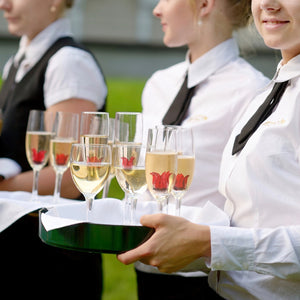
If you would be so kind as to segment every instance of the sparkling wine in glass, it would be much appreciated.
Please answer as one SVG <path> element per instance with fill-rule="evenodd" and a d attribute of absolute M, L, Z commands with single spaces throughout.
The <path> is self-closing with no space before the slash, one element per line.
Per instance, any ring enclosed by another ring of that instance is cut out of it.
<path fill-rule="evenodd" d="M 70 166 L 72 178 L 76 186 L 80 192 L 84 195 L 87 205 L 88 210 L 88 215 L 92 208 L 93 202 L 96 196 L 102 189 L 110 173 L 111 159 L 111 149 L 109 145 L 99 144 L 84 144 L 73 144 L 71 150 L 70 162 Z"/>
<path fill-rule="evenodd" d="M 143 140 L 143 118 L 142 113 L 136 112 L 116 112 L 115 117 L 115 146 L 120 144 L 125 145 L 141 145 Z M 128 193 L 125 193 L 124 208 L 124 215 L 127 216 L 129 210 L 130 212 L 133 205 L 132 198 L 128 197 Z"/>
<path fill-rule="evenodd" d="M 32 200 L 37 201 L 38 199 L 38 179 L 40 170 L 47 164 L 49 156 L 50 140 L 52 135 L 52 131 L 54 116 L 55 115 L 51 112 L 36 110 L 31 110 L 29 114 L 26 135 L 26 140 L 25 144 L 26 152 L 27 159 L 30 165 L 33 170 L 33 179 L 32 196 Z"/>
<path fill-rule="evenodd" d="M 114 167 L 114 156 L 115 148 L 113 147 L 114 145 L 115 127 L 115 119 L 111 118 L 109 120 L 109 128 L 108 145 L 112 146 L 111 147 L 112 155 L 112 162 L 111 169 L 109 177 L 106 182 L 103 191 L 102 198 L 106 198 L 108 195 L 109 188 L 111 181 L 114 177 L 115 176 Z"/>
<path fill-rule="evenodd" d="M 51 164 L 55 171 L 56 175 L 55 187 L 54 192 L 54 202 L 58 201 L 60 197 L 61 183 L 64 172 L 69 168 L 70 162 L 70 158 L 71 148 L 72 144 L 78 142 L 79 123 L 79 115 L 75 113 L 67 112 L 57 112 L 56 115 L 53 128 L 53 135 L 50 142 L 50 160 Z"/>
<path fill-rule="evenodd" d="M 147 149 L 145 165 L 146 173 L 146 179 L 149 190 L 153 197 L 157 200 L 159 211 L 167 213 L 168 200 L 170 195 L 171 195 L 177 171 L 177 156 L 176 129 L 168 127 L 157 127 L 148 131 Z"/>
<path fill-rule="evenodd" d="M 133 225 L 137 223 L 136 218 L 136 207 L 138 196 L 144 193 L 147 189 L 147 185 L 145 171 L 145 148 L 140 145 L 119 144 L 114 146 L 115 150 L 114 165 L 116 178 L 120 186 L 125 193 L 127 198 L 129 199 L 126 209 L 124 217 L 124 223 Z"/>
<path fill-rule="evenodd" d="M 176 131 L 177 149 L 178 153 L 177 170 L 175 181 L 172 191 L 174 197 L 176 202 L 176 215 L 180 216 L 181 201 L 191 184 L 193 177 L 194 173 L 195 163 L 194 142 L 192 129 L 190 128 L 177 127 Z"/>
<path fill-rule="evenodd" d="M 83 112 L 81 115 L 80 127 L 80 131 L 81 143 L 86 144 L 107 144 L 108 140 L 109 130 L 109 114 L 105 112 Z"/>

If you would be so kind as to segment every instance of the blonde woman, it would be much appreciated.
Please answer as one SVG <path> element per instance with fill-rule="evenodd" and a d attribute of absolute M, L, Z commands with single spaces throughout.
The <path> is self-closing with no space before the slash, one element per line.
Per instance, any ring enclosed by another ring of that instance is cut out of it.
<path fill-rule="evenodd" d="M 231 217 L 231 227 L 200 226 L 179 218 L 164 215 L 144 216 L 141 221 L 143 225 L 156 228 L 156 232 L 149 242 L 134 250 L 118 257 L 126 264 L 140 259 L 145 263 L 157 266 L 162 272 L 173 272 L 180 269 L 198 257 L 207 257 L 207 262 L 213 271 L 210 275 L 210 284 L 224 299 L 299 299 L 300 292 L 300 204 L 299 200 L 300 188 L 300 160 L 299 156 L 300 142 L 299 120 L 300 97 L 300 2 L 296 0 L 252 0 L 252 10 L 256 26 L 266 45 L 273 49 L 281 50 L 282 59 L 278 66 L 277 71 L 270 85 L 253 100 L 233 131 L 224 151 L 221 168 L 220 183 L 220 190 L 226 199 L 225 210 Z"/>
<path fill-rule="evenodd" d="M 194 133 L 196 162 L 194 178 L 190 188 L 183 200 L 183 205 L 203 206 L 207 201 L 211 201 L 220 208 L 224 208 L 225 198 L 218 192 L 218 182 L 221 159 L 224 148 L 232 130 L 244 109 L 255 95 L 270 81 L 239 56 L 239 48 L 233 36 L 233 31 L 247 25 L 251 15 L 251 5 L 249 0 L 160 0 L 152 13 L 160 20 L 164 34 L 163 43 L 169 47 L 187 46 L 188 50 L 184 61 L 166 69 L 155 72 L 146 84 L 142 98 L 145 129 L 161 124 L 179 125 L 192 128 Z M 180 273 L 169 276 L 162 274 L 156 269 L 136 263 L 139 299 L 193 299 L 198 299 L 200 293 L 210 295 L 211 299 L 216 296 L 209 288 L 207 284 L 207 276 L 202 272 L 186 273 Z M 186 79 L 188 88 L 192 89 L 189 108 L 185 104 L 179 114 L 179 119 L 170 117 L 169 109 Z"/>
<path fill-rule="evenodd" d="M 52 111 L 67 111 L 77 113 L 84 111 L 96 111 L 104 108 L 107 90 L 103 75 L 98 64 L 92 54 L 80 45 L 73 39 L 69 21 L 64 17 L 67 9 L 73 7 L 73 0 L 0 0 L 0 8 L 3 12 L 8 24 L 8 29 L 11 34 L 21 38 L 18 51 L 6 64 L 3 74 L 4 81 L 0 94 L 0 106 L 3 112 L 3 128 L 0 140 L 0 156 L 11 162 L 11 166 L 22 172 L 9 178 L 3 174 L 6 178 L 0 182 L 0 190 L 12 191 L 16 190 L 31 191 L 32 183 L 32 172 L 27 162 L 24 149 L 27 118 L 31 109 L 38 109 Z M 43 245 L 38 238 L 38 218 L 31 216 L 26 216 L 14 224 L 0 235 L 1 251 L 1 267 L 6 275 L 2 286 L 12 298 L 24 298 L 39 299 L 46 293 L 48 297 L 69 299 L 80 298 L 99 299 L 101 292 L 101 256 L 96 256 L 67 253 Z M 52 194 L 55 182 L 55 174 L 51 166 L 42 169 L 39 180 L 39 194 Z M 80 195 L 73 183 L 69 172 L 66 172 L 62 182 L 62 197 L 76 198 Z"/>

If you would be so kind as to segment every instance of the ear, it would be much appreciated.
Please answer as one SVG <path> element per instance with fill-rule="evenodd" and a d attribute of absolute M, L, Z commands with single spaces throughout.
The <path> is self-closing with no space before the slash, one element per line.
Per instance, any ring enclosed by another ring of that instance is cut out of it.
<path fill-rule="evenodd" d="M 215 0 L 198 0 L 197 3 L 197 9 L 198 15 L 200 18 L 206 16 L 210 14 L 213 9 L 215 5 Z"/>

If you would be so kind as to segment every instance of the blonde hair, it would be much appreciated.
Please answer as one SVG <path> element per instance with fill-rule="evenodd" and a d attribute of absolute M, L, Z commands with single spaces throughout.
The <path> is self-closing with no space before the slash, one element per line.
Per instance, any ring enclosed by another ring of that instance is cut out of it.
<path fill-rule="evenodd" d="M 227 16 L 231 23 L 234 29 L 237 29 L 245 27 L 250 24 L 252 20 L 251 5 L 251 0 L 226 0 L 228 3 Z"/>
<path fill-rule="evenodd" d="M 245 27 L 250 24 L 252 20 L 251 5 L 251 0 L 221 0 L 223 1 L 227 1 L 227 8 L 225 12 L 226 16 L 231 23 L 232 26 L 234 30 Z M 191 6 L 194 11 L 196 11 L 197 5 L 197 1 L 199 0 L 189 0 Z"/>

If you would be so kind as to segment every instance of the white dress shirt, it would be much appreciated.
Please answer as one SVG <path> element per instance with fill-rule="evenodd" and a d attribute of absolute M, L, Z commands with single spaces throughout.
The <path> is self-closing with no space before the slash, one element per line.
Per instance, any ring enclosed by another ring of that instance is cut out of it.
<path fill-rule="evenodd" d="M 193 181 L 182 201 L 183 205 L 202 206 L 209 200 L 223 210 L 226 198 L 218 192 L 219 171 L 223 150 L 233 128 L 244 109 L 259 91 L 268 84 L 269 80 L 239 56 L 238 47 L 234 39 L 229 39 L 211 50 L 191 64 L 187 53 L 185 61 L 164 70 L 157 71 L 148 81 L 144 89 L 142 98 L 144 125 L 145 131 L 143 136 L 147 137 L 147 130 L 161 124 L 163 118 L 178 92 L 185 78 L 186 72 L 188 72 L 188 87 L 197 86 L 186 117 L 181 126 L 193 128 L 195 151 L 195 169 Z M 159 272 L 151 267 L 137 262 L 136 267 L 140 270 L 151 272 Z M 150 199 L 149 193 L 144 198 Z M 199 271 L 192 275 L 200 275 Z M 184 274 L 190 276 L 192 274 Z"/>
<path fill-rule="evenodd" d="M 98 109 L 102 107 L 105 101 L 107 90 L 103 77 L 96 63 L 90 53 L 73 47 L 64 47 L 53 55 L 49 61 L 45 76 L 44 90 L 45 106 L 47 108 L 62 101 L 73 98 L 85 99 L 95 103 Z M 27 37 L 23 36 L 20 41 L 19 49 L 16 55 L 10 59 L 4 67 L 3 78 L 7 77 L 10 67 L 12 63 L 18 64 L 19 61 L 24 54 L 26 55 L 20 66 L 16 75 L 16 82 L 19 82 L 24 76 L 40 59 L 49 48 L 57 39 L 68 36 L 72 36 L 70 28 L 70 23 L 68 19 L 63 18 L 56 21 L 50 25 L 40 33 L 27 45 L 28 42 Z"/>
<path fill-rule="evenodd" d="M 223 210 L 225 199 L 218 191 L 219 170 L 222 154 L 227 141 L 234 126 L 245 107 L 262 88 L 270 81 L 239 56 L 239 51 L 235 40 L 229 39 L 211 50 L 191 64 L 189 60 L 188 53 L 185 61 L 164 70 L 157 71 L 148 81 L 144 89 L 142 98 L 145 138 L 149 128 L 162 124 L 162 120 L 178 92 L 184 80 L 187 71 L 188 73 L 188 87 L 197 86 L 186 117 L 182 124 L 183 127 L 189 127 L 193 128 L 196 158 L 194 177 L 190 188 L 183 199 L 183 205 L 203 206 L 208 199 Z"/>
<path fill-rule="evenodd" d="M 212 272 L 210 280 L 211 284 L 225 299 L 300 299 L 300 164 L 299 160 L 300 148 L 300 54 L 283 66 L 279 65 L 274 81 L 267 89 L 252 102 L 244 115 L 234 130 L 224 151 L 220 176 L 220 190 L 226 198 L 225 210 L 231 217 L 231 228 L 211 227 L 212 250 L 211 267 L 216 270 L 221 270 L 218 281 L 216 272 Z M 282 82 L 290 79 L 290 84 L 283 95 L 276 109 L 271 115 L 257 130 L 249 140 L 241 152 L 233 156 L 231 154 L 234 140 L 236 136 L 266 98 L 275 82 Z"/>

